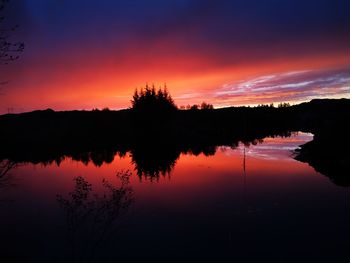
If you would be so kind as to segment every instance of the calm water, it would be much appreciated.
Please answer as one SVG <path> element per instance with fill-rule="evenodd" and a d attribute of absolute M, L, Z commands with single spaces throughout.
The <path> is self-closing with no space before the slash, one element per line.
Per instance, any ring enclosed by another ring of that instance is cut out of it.
<path fill-rule="evenodd" d="M 262 261 L 287 262 L 350 262 L 347 250 L 350 243 L 350 189 L 334 185 L 329 179 L 306 164 L 293 160 L 293 151 L 300 145 L 313 139 L 311 134 L 300 133 L 288 138 L 267 138 L 256 145 L 245 146 L 241 144 L 236 148 L 219 147 L 213 156 L 181 154 L 174 167 L 157 179 L 137 175 L 130 154 L 115 156 L 112 162 L 96 166 L 92 161 L 86 164 L 67 158 L 59 164 L 20 164 L 8 172 L 6 181 L 0 183 L 0 218 L 1 262 L 114 262 L 118 261 L 173 262 L 250 262 Z"/>

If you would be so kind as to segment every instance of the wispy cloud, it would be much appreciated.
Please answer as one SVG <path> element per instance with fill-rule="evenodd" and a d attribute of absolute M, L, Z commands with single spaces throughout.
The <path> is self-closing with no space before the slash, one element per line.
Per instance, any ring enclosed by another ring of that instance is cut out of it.
<path fill-rule="evenodd" d="M 225 84 L 219 89 L 215 90 L 213 96 L 222 102 L 229 101 L 234 104 L 244 104 L 248 103 L 253 104 L 288 101 L 293 102 L 309 100 L 314 98 L 331 97 L 350 97 L 350 69 L 333 69 L 331 70 L 320 70 L 298 71 L 294 71 L 275 74 L 262 76 L 230 84 Z"/>

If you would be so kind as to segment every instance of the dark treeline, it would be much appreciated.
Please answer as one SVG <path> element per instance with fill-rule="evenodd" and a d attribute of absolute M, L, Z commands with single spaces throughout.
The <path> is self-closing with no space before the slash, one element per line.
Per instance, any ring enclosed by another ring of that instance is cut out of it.
<path fill-rule="evenodd" d="M 350 145 L 345 136 L 349 134 L 348 122 L 350 113 L 350 100 L 341 99 L 339 100 L 317 100 L 293 106 L 279 107 L 235 107 L 219 109 L 195 110 L 177 110 L 171 107 L 164 111 L 156 107 L 146 111 L 131 109 L 117 111 L 105 110 L 56 112 L 52 110 L 37 111 L 19 114 L 8 114 L 0 116 L 0 133 L 1 139 L 0 160 L 7 159 L 16 162 L 49 163 L 54 161 L 59 162 L 66 156 L 85 162 L 93 161 L 97 165 L 101 165 L 105 162 L 111 162 L 116 154 L 124 155 L 129 151 L 139 174 L 147 174 L 151 176 L 158 176 L 167 172 L 175 165 L 176 161 L 181 153 L 204 154 L 214 154 L 218 146 L 237 146 L 239 142 L 250 143 L 268 136 L 274 136 L 278 135 L 287 136 L 293 131 L 312 132 L 315 136 L 313 141 L 303 146 L 297 159 L 308 163 L 320 172 L 330 177 L 336 184 L 347 185 L 350 180 L 346 176 L 349 160 L 348 150 Z M 166 91 L 161 96 L 168 96 Z"/>

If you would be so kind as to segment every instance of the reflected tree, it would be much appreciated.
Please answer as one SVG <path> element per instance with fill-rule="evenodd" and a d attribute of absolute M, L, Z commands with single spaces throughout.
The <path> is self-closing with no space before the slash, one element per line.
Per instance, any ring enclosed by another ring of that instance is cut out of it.
<path fill-rule="evenodd" d="M 15 162 L 8 160 L 3 160 L 1 161 L 0 162 L 0 191 L 4 191 L 3 190 L 8 188 L 14 186 L 13 177 L 11 173 L 11 171 L 20 165 Z M 3 200 L 1 197 L 0 202 L 6 202 L 9 200 Z"/>
<path fill-rule="evenodd" d="M 188 146 L 189 145 L 180 145 L 176 146 L 172 145 L 160 145 L 155 143 L 146 147 L 137 147 L 133 148 L 130 152 L 131 158 L 137 174 L 142 181 L 142 177 L 147 180 L 154 181 L 154 180 L 158 181 L 161 176 L 170 176 L 171 172 L 174 168 L 181 154 L 189 154 L 197 156 L 201 154 L 207 156 L 214 156 L 217 150 L 217 146 L 213 145 L 200 144 Z"/>
<path fill-rule="evenodd" d="M 0 178 L 1 182 L 3 180 L 7 181 L 8 175 L 9 175 L 9 171 L 15 168 L 18 164 L 12 161 L 8 160 L 2 160 L 0 163 Z"/>
<path fill-rule="evenodd" d="M 12 184 L 11 180 L 12 178 L 10 171 L 17 167 L 18 165 L 18 164 L 12 161 L 8 160 L 4 160 L 0 162 L 0 188 L 1 188 L 13 185 Z"/>
<path fill-rule="evenodd" d="M 217 150 L 217 146 L 213 145 L 194 145 L 185 151 L 186 154 L 190 154 L 196 156 L 201 155 L 199 154 L 203 154 L 206 156 L 211 156 L 215 155 L 215 154 Z"/>
<path fill-rule="evenodd" d="M 106 149 L 102 149 L 100 150 L 91 151 L 89 152 L 75 153 L 70 156 L 73 160 L 78 161 L 80 161 L 86 165 L 91 162 L 97 167 L 101 167 L 104 164 L 108 164 L 112 163 L 114 159 L 117 154 L 121 155 L 123 153 L 119 154 L 117 150 Z"/>
<path fill-rule="evenodd" d="M 136 172 L 141 181 L 142 177 L 151 181 L 155 180 L 158 181 L 161 176 L 169 176 L 175 165 L 180 155 L 180 151 L 176 149 L 166 148 L 159 149 L 153 145 L 153 147 L 141 148 L 136 148 L 131 151 L 131 156 L 133 165 L 134 164 Z"/>
<path fill-rule="evenodd" d="M 339 145 L 330 140 L 325 140 L 321 139 L 317 136 L 315 136 L 313 141 L 311 141 L 301 146 L 301 148 L 296 151 L 295 159 L 301 162 L 308 163 L 312 167 L 318 172 L 328 177 L 335 185 L 345 187 L 350 187 L 349 167 L 350 169 L 349 160 L 348 148 L 347 146 L 348 142 L 345 142 Z"/>
<path fill-rule="evenodd" d="M 186 131 L 189 135 L 188 137 L 165 132 L 156 126 L 157 133 L 154 129 L 146 130 L 148 129 L 137 130 L 140 134 L 134 137 L 118 138 L 117 141 L 112 141 L 107 145 L 90 146 L 91 148 L 84 146 L 82 150 L 79 147 L 71 146 L 63 150 L 60 148 L 50 148 L 48 152 L 38 150 L 38 151 L 8 151 L 2 155 L 0 150 L 0 158 L 9 158 L 17 163 L 30 162 L 36 164 L 50 165 L 54 163 L 58 165 L 67 158 L 84 163 L 86 165 L 91 163 L 97 167 L 100 167 L 105 164 L 109 164 L 113 162 L 116 156 L 123 158 L 129 153 L 136 172 L 140 179 L 158 180 L 163 176 L 169 176 L 181 154 L 190 154 L 196 156 L 203 154 L 207 156 L 215 155 L 218 147 L 225 146 L 236 148 L 241 141 L 245 146 L 256 145 L 263 142 L 262 138 L 278 136 L 283 137 L 287 137 L 291 136 L 291 132 L 278 132 L 274 133 L 258 131 L 244 134 L 226 133 L 222 136 L 220 134 L 205 134 L 205 129 L 196 131 Z"/>

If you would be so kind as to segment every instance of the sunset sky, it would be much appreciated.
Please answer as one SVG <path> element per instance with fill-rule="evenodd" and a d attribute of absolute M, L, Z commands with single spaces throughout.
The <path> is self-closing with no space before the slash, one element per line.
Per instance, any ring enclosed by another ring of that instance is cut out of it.
<path fill-rule="evenodd" d="M 59 110 L 105 108 L 117 109 L 129 107 L 133 91 L 147 83 L 162 87 L 165 83 L 178 106 L 197 103 L 204 101 L 211 103 L 216 107 L 286 102 L 296 103 L 317 98 L 350 98 L 350 0 L 154 0 L 11 0 L 4 12 L 6 25 L 20 24 L 20 28 L 12 35 L 12 40 L 25 42 L 25 50 L 20 59 L 9 65 L 0 65 L 0 82 L 9 82 L 0 86 L 0 114 L 8 111 L 19 112 L 49 108 Z"/>

